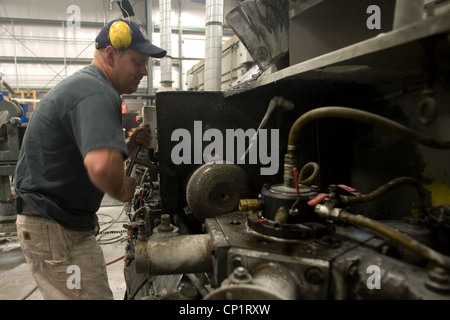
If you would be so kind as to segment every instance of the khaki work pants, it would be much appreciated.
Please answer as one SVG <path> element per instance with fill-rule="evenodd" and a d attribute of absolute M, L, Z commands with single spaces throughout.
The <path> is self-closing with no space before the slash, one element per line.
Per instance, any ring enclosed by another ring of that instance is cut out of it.
<path fill-rule="evenodd" d="M 70 230 L 48 219 L 37 217 L 18 214 L 16 222 L 18 237 L 27 262 L 45 300 L 97 300 L 114 299 L 108 283 L 105 261 L 102 250 L 96 239 L 93 231 L 80 232 Z"/>

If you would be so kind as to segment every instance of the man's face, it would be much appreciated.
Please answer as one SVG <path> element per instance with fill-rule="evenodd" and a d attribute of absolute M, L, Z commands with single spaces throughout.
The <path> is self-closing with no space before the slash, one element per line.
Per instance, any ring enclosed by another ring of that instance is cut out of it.
<path fill-rule="evenodd" d="M 130 94 L 136 92 L 140 82 L 143 77 L 148 75 L 147 69 L 147 65 L 149 58 L 149 54 L 144 54 L 130 48 L 124 51 L 115 51 L 115 60 L 113 70 L 113 78 L 114 86 L 119 93 L 120 94 Z"/>

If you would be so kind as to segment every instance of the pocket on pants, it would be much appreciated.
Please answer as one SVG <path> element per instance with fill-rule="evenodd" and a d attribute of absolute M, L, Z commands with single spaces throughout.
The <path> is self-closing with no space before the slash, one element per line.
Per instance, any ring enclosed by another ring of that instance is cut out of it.
<path fill-rule="evenodd" d="M 40 261 L 47 260 L 51 258 L 51 253 L 50 249 L 49 240 L 48 226 L 42 222 L 42 224 L 36 223 L 26 223 L 16 222 L 18 238 L 21 244 L 22 250 L 25 256 L 35 261 Z"/>

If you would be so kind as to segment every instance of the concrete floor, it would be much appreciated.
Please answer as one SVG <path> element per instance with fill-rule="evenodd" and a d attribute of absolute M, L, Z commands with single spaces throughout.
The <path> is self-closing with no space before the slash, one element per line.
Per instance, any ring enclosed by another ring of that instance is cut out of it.
<path fill-rule="evenodd" d="M 0 237 L 0 300 L 43 300 L 42 295 L 36 287 L 36 283 L 25 260 L 16 236 L 14 234 Z M 119 203 L 113 201 L 112 204 L 103 205 L 98 212 L 100 227 L 100 232 L 105 231 L 98 236 L 98 238 L 104 253 L 105 261 L 109 263 L 121 257 L 125 254 L 125 242 L 120 240 L 127 236 L 122 225 L 125 221 L 128 221 L 128 217 L 122 213 L 124 206 Z M 114 300 L 123 300 L 126 287 L 124 279 L 123 266 L 123 258 L 108 265 L 107 268 L 109 283 L 114 295 Z"/>

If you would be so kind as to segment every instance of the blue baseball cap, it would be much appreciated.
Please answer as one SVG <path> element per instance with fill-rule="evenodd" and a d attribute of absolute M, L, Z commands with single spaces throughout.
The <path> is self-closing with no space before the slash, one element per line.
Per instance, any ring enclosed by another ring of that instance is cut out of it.
<path fill-rule="evenodd" d="M 138 24 L 132 21 L 128 21 L 123 19 L 117 19 L 112 21 L 111 21 L 101 29 L 95 40 L 96 49 L 101 49 L 106 47 L 112 45 L 109 36 L 109 29 L 112 24 L 117 21 L 122 21 L 128 24 L 132 35 L 132 39 L 129 47 L 139 52 L 147 54 L 152 57 L 157 58 L 162 58 L 166 55 L 167 51 L 152 44 L 149 39 L 144 29 Z"/>

